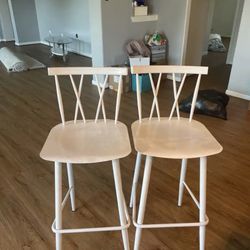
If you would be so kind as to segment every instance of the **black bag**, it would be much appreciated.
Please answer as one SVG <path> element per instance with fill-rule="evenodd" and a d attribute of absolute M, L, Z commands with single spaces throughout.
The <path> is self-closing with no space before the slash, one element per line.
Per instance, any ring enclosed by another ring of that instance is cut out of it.
<path fill-rule="evenodd" d="M 216 117 L 227 120 L 227 114 L 226 107 L 229 101 L 229 97 L 225 94 L 215 90 L 210 89 L 212 90 L 199 90 L 197 98 L 195 108 L 195 113 L 200 114 L 202 114 Z M 180 102 L 179 107 L 181 111 L 186 112 L 190 112 L 192 102 L 193 94 Z"/>

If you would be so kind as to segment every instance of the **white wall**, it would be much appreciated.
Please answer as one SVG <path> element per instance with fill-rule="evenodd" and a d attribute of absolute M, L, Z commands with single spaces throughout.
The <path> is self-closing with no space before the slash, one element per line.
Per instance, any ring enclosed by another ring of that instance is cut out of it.
<path fill-rule="evenodd" d="M 235 12 L 237 5 L 237 0 L 216 0 L 215 2 L 215 6 L 213 19 L 212 28 L 212 33 L 217 33 L 225 37 L 230 37 L 232 33 L 233 24 L 234 20 Z"/>
<path fill-rule="evenodd" d="M 0 0 L 0 19 L 2 31 L 2 39 L 6 41 L 9 41 L 14 40 L 14 35 L 11 20 L 9 7 L 8 2 L 8 0 Z"/>
<path fill-rule="evenodd" d="M 156 29 L 159 31 L 163 31 L 166 35 L 169 41 L 169 45 L 168 64 L 181 64 L 183 50 L 183 42 L 186 13 L 185 12 L 186 10 L 187 0 L 160 0 L 152 2 L 154 12 L 159 15 L 159 20 L 158 20 Z"/>
<path fill-rule="evenodd" d="M 235 14 L 234 22 L 231 39 L 230 41 L 230 45 L 228 51 L 227 62 L 225 63 L 229 64 L 232 64 L 233 62 L 234 55 L 237 41 L 238 35 L 241 19 L 243 9 L 244 1 L 245 0 L 236 0 L 237 2 L 237 6 Z"/>
<path fill-rule="evenodd" d="M 127 42 L 132 39 L 143 39 L 145 32 L 164 31 L 169 41 L 169 47 L 168 64 L 182 64 L 182 55 L 184 31 L 184 24 L 185 24 L 187 0 L 159 0 L 151 3 L 151 12 L 159 15 L 159 20 L 155 22 L 148 22 L 132 23 L 131 20 L 132 10 L 131 3 L 123 0 L 110 1 L 92 0 L 92 5 L 99 3 L 99 9 L 101 3 L 101 15 L 97 7 L 95 18 L 89 17 L 94 22 L 91 22 L 91 30 L 95 29 L 95 32 L 98 31 L 98 39 L 92 38 L 92 46 L 96 48 L 92 58 L 94 66 L 102 64 L 105 65 L 123 64 L 127 59 L 125 48 Z M 101 40 L 100 34 L 103 36 Z M 102 23 L 102 27 L 100 28 L 101 23 Z"/>
<path fill-rule="evenodd" d="M 146 32 L 154 32 L 156 28 L 156 22 L 152 22 L 132 23 L 131 20 L 132 10 L 132 6 L 131 1 L 116 0 L 114 1 L 101 1 L 102 5 L 102 20 L 104 56 L 104 65 L 123 64 L 127 59 L 125 48 L 125 44 L 129 41 L 133 39 L 143 39 Z"/>
<path fill-rule="evenodd" d="M 250 69 L 249 65 L 250 55 L 250 51 L 249 47 L 250 41 L 250 31 L 249 27 L 250 21 L 250 0 L 245 0 L 243 8 L 242 18 L 241 19 L 241 23 L 238 36 L 237 44 L 234 57 L 233 64 L 231 72 L 227 94 L 239 97 L 250 100 Z"/>
<path fill-rule="evenodd" d="M 2 29 L 1 18 L 0 20 L 0 41 L 3 40 L 3 34 Z"/>
<path fill-rule="evenodd" d="M 104 60 L 103 39 L 102 18 L 102 7 L 101 0 L 91 0 L 89 3 L 89 14 L 91 38 L 92 58 L 92 65 L 97 67 L 98 66 L 104 66 Z"/>
<path fill-rule="evenodd" d="M 155 22 L 147 22 L 133 23 L 131 22 L 132 8 L 130 2 L 122 0 L 118 0 L 114 1 L 101 1 L 102 7 L 102 22 L 103 44 L 103 54 L 104 56 L 103 61 L 104 65 L 111 65 L 124 63 L 127 59 L 125 48 L 127 42 L 132 39 L 143 39 L 146 32 L 164 31 L 169 40 L 169 56 L 168 58 L 169 64 L 181 64 L 183 41 L 184 25 L 186 2 L 186 0 L 160 0 L 151 2 L 152 7 L 151 12 L 159 15 L 159 20 Z M 101 0 L 93 0 L 97 2 Z M 96 43 L 100 43 L 97 40 Z M 93 43 L 95 42 L 93 38 Z"/>
<path fill-rule="evenodd" d="M 36 10 L 35 4 L 34 0 L 11 0 L 10 3 L 10 7 L 13 14 L 12 22 L 13 20 L 13 25 L 15 25 L 16 39 L 16 44 L 19 45 L 35 42 L 39 42 L 40 41 L 40 37 L 38 28 L 38 24 Z"/>
<path fill-rule="evenodd" d="M 40 36 L 42 41 L 48 35 L 50 30 L 55 34 L 63 33 L 72 36 L 70 37 L 75 37 L 75 34 L 78 34 L 79 38 L 75 43 L 71 44 L 72 49 L 83 54 L 90 55 L 91 53 L 91 40 L 90 33 L 89 10 L 89 0 L 41 0 L 35 0 L 37 13 Z"/>

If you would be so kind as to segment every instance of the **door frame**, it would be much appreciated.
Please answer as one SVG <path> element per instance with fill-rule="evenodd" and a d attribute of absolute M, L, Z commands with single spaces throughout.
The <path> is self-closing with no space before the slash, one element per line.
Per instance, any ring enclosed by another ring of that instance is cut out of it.
<path fill-rule="evenodd" d="M 237 45 L 237 41 L 238 33 L 240 27 L 240 23 L 244 2 L 246 0 L 236 0 L 237 2 L 237 7 L 235 13 L 234 21 L 233 26 L 232 35 L 231 40 L 232 38 L 236 41 L 234 45 L 230 42 L 230 46 L 228 51 L 227 64 L 232 64 L 233 60 L 234 52 Z M 185 65 L 187 50 L 187 46 L 189 30 L 190 18 L 191 12 L 192 0 L 186 0 L 185 17 L 184 24 L 184 28 L 182 44 L 181 51 L 181 58 L 180 63 L 181 65 Z M 230 58 L 229 56 L 230 53 Z"/>
<path fill-rule="evenodd" d="M 236 46 L 237 46 L 238 34 L 240 26 L 242 13 L 244 4 L 244 0 L 236 0 L 237 2 L 236 10 L 235 13 L 233 26 L 231 38 L 226 61 L 226 64 L 231 64 L 232 66 L 233 62 L 234 54 Z"/>
<path fill-rule="evenodd" d="M 186 60 L 187 46 L 188 38 L 189 28 L 190 18 L 191 10 L 192 0 L 186 0 L 185 16 L 184 27 L 183 37 L 181 51 L 181 55 L 180 64 L 183 65 L 184 65 Z"/>
<path fill-rule="evenodd" d="M 19 44 L 18 34 L 17 31 L 15 19 L 13 9 L 11 0 L 8 0 L 8 2 L 10 13 L 12 25 L 14 34 L 15 44 Z"/>

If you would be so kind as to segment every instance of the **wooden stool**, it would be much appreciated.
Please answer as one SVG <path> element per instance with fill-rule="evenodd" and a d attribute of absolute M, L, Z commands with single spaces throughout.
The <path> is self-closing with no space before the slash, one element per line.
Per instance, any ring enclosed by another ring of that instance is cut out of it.
<path fill-rule="evenodd" d="M 131 73 L 136 74 L 137 82 L 137 99 L 139 119 L 132 124 L 132 133 L 137 156 L 131 195 L 130 206 L 133 207 L 133 222 L 136 227 L 134 250 L 139 250 L 142 229 L 151 228 L 191 227 L 199 227 L 200 233 L 200 250 L 205 250 L 205 227 L 209 221 L 206 215 L 206 182 L 207 156 L 213 155 L 222 151 L 222 147 L 211 134 L 204 125 L 199 122 L 192 119 L 201 78 L 201 75 L 207 74 L 209 68 L 205 67 L 175 66 L 133 66 Z M 146 203 L 150 178 L 153 157 L 176 159 L 182 159 L 182 165 L 180 179 L 178 205 L 181 207 L 184 187 L 186 188 L 199 209 L 199 222 L 187 223 L 143 224 Z M 158 93 L 160 89 L 162 74 L 171 74 L 173 81 L 173 90 L 174 102 L 169 117 L 161 117 L 158 101 Z M 198 75 L 194 90 L 193 98 L 189 118 L 181 118 L 178 105 L 178 100 L 188 74 Z M 200 198 L 199 203 L 185 181 L 187 162 L 191 158 L 200 158 Z M 150 117 L 142 119 L 142 112 L 139 74 L 149 74 L 153 95 L 153 100 Z M 146 156 L 145 166 L 138 214 L 136 219 L 136 190 L 140 168 L 142 155 Z M 178 89 L 176 82 L 176 74 L 183 74 L 182 80 Z M 152 74 L 158 74 L 158 81 L 154 83 Z M 155 109 L 157 116 L 153 117 Z M 176 117 L 173 116 L 176 110 Z"/>
<path fill-rule="evenodd" d="M 130 222 L 122 189 L 122 185 L 120 169 L 119 159 L 125 157 L 130 154 L 131 150 L 127 127 L 122 123 L 118 121 L 121 95 L 122 81 L 122 76 L 128 74 L 127 68 L 92 68 L 88 67 L 84 68 L 48 68 L 49 75 L 54 76 L 55 80 L 58 102 L 62 123 L 52 128 L 44 145 L 40 154 L 40 157 L 48 161 L 53 161 L 55 165 L 55 220 L 52 225 L 52 229 L 56 236 L 56 250 L 62 250 L 62 234 L 69 233 L 99 232 L 104 231 L 114 231 L 121 230 L 123 239 L 124 249 L 129 250 L 128 229 Z M 72 164 L 77 163 L 97 163 L 106 161 L 112 161 L 113 171 L 120 221 L 120 225 L 111 227 L 88 228 L 66 229 L 62 228 L 62 211 L 69 195 L 71 200 L 72 211 L 75 211 L 75 193 Z M 99 100 L 94 121 L 85 119 L 83 107 L 80 99 L 83 86 L 83 81 L 84 75 L 94 76 L 97 84 L 97 88 L 99 95 Z M 69 121 L 65 121 L 63 104 L 59 81 L 59 76 L 68 76 L 72 85 L 76 99 L 74 119 Z M 105 109 L 103 98 L 109 75 L 119 75 L 119 84 L 116 102 L 114 120 L 107 119 Z M 62 162 L 67 164 L 69 187 L 64 199 L 62 199 Z M 78 89 L 73 78 L 76 75 L 80 76 L 80 81 Z M 105 75 L 105 80 L 101 82 L 97 79 L 99 75 Z M 103 119 L 98 119 L 100 110 L 102 110 Z M 78 120 L 78 113 L 80 112 L 82 119 Z"/>

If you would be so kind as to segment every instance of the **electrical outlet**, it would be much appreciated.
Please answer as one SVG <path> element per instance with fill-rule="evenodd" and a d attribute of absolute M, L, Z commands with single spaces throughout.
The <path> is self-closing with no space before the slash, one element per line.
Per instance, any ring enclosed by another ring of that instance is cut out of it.
<path fill-rule="evenodd" d="M 76 32 L 75 36 L 78 40 L 78 34 Z"/>

